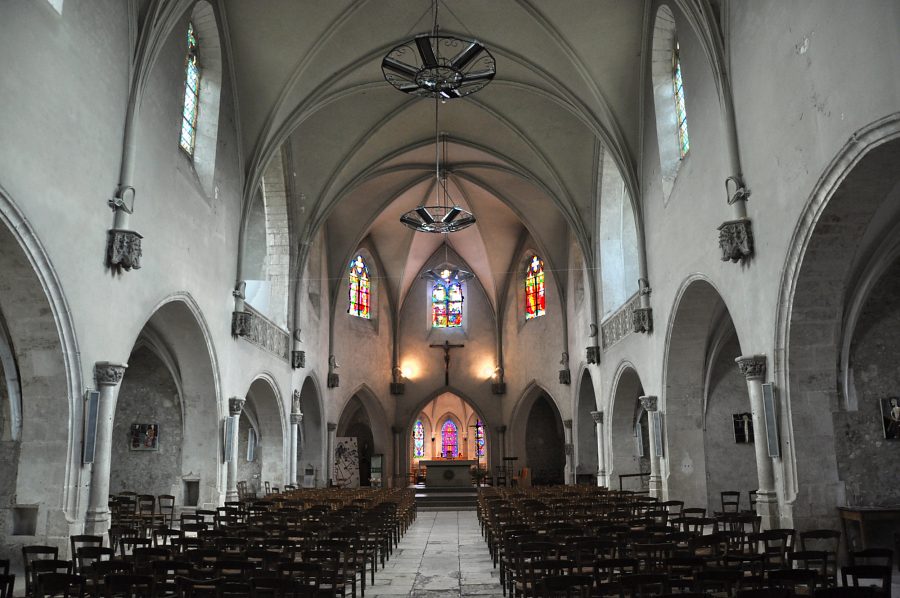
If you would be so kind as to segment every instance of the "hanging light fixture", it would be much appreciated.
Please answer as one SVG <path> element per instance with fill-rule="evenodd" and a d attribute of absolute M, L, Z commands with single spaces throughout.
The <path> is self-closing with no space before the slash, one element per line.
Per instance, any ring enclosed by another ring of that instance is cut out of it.
<path fill-rule="evenodd" d="M 434 281 L 440 281 L 449 282 L 454 279 L 460 282 L 463 282 L 475 278 L 474 274 L 466 270 L 457 268 L 448 262 L 446 262 L 436 267 L 422 273 L 422 278 Z"/>
<path fill-rule="evenodd" d="M 478 41 L 439 34 L 438 21 L 438 5 L 441 0 L 433 0 L 433 27 L 430 33 L 422 34 L 395 47 L 383 58 L 382 67 L 384 78 L 394 87 L 402 92 L 422 97 L 431 97 L 445 100 L 464 96 L 479 91 L 494 78 L 496 70 L 495 60 L 489 51 Z"/>

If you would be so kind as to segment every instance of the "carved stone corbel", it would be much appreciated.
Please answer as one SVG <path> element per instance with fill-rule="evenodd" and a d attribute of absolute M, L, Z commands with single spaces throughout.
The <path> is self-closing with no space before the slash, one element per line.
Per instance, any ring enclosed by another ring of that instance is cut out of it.
<path fill-rule="evenodd" d="M 239 337 L 247 336 L 251 333 L 252 317 L 252 313 L 248 311 L 234 311 L 232 317 L 232 336 Z"/>
<path fill-rule="evenodd" d="M 658 396 L 640 396 L 639 400 L 644 410 L 648 412 L 653 412 L 657 411 L 658 407 Z"/>
<path fill-rule="evenodd" d="M 600 364 L 600 358 L 601 350 L 599 346 L 595 345 L 586 348 L 586 360 L 588 364 Z"/>
<path fill-rule="evenodd" d="M 571 383 L 571 373 L 569 369 L 564 369 L 559 371 L 559 384 L 570 385 Z"/>
<path fill-rule="evenodd" d="M 399 382 L 390 382 L 390 393 L 393 395 L 403 395 L 405 392 L 405 383 Z"/>
<path fill-rule="evenodd" d="M 138 269 L 141 267 L 140 260 L 142 253 L 141 239 L 143 238 L 140 234 L 134 231 L 118 229 L 110 229 L 108 233 L 107 256 L 108 267 L 127 270 Z"/>
<path fill-rule="evenodd" d="M 229 407 L 229 415 L 233 417 L 240 415 L 243 409 L 246 399 L 239 397 L 231 397 L 228 399 Z"/>
<path fill-rule="evenodd" d="M 340 381 L 339 374 L 335 373 L 329 373 L 327 376 L 327 388 L 336 388 L 340 386 Z"/>
<path fill-rule="evenodd" d="M 305 351 L 299 350 L 291 350 L 291 365 L 292 369 L 300 369 L 306 367 L 306 360 Z"/>
<path fill-rule="evenodd" d="M 106 362 L 97 362 L 95 365 L 95 375 L 98 386 L 117 386 L 121 381 L 127 368 L 127 364 L 121 364 Z"/>
<path fill-rule="evenodd" d="M 750 356 L 741 356 L 735 359 L 740 371 L 748 380 L 755 379 L 764 379 L 766 374 L 767 358 L 765 355 L 752 355 Z"/>
<path fill-rule="evenodd" d="M 632 313 L 632 317 L 633 331 L 636 333 L 650 333 L 652 330 L 652 308 L 648 307 L 637 307 Z"/>
<path fill-rule="evenodd" d="M 753 256 L 754 250 L 751 222 L 747 217 L 734 220 L 726 221 L 718 227 L 719 235 L 719 246 L 722 252 L 721 261 L 744 262 Z"/>
<path fill-rule="evenodd" d="M 506 382 L 493 382 L 492 385 L 492 394 L 497 395 L 501 395 L 506 394 Z"/>

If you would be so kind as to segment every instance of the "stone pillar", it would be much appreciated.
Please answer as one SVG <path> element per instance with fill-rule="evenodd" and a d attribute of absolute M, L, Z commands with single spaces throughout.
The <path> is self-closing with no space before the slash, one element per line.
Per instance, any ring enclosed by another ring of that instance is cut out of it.
<path fill-rule="evenodd" d="M 104 535 L 109 527 L 110 517 L 108 505 L 113 423 L 119 386 L 128 364 L 118 364 L 107 362 L 96 362 L 95 367 L 96 382 L 99 388 L 99 405 L 95 443 L 95 453 L 91 473 L 91 483 L 85 523 L 85 534 Z"/>
<path fill-rule="evenodd" d="M 762 520 L 762 529 L 770 529 L 780 527 L 777 496 L 775 490 L 774 470 L 772 460 L 769 456 L 766 442 L 762 384 L 766 375 L 766 356 L 762 355 L 740 356 L 735 360 L 741 372 L 745 376 L 750 400 L 754 435 L 754 443 L 758 483 L 756 509 Z"/>
<path fill-rule="evenodd" d="M 398 426 L 392 426 L 391 428 L 393 440 L 393 452 L 394 456 L 393 463 L 393 467 L 394 473 L 392 486 L 399 487 L 404 487 L 404 468 L 402 467 L 401 444 L 400 440 L 402 429 Z"/>
<path fill-rule="evenodd" d="M 505 434 L 507 430 L 507 426 L 503 425 L 496 428 L 496 431 L 498 435 L 498 445 L 500 449 L 501 465 L 505 465 L 505 461 L 503 461 L 507 456 L 505 437 Z"/>
<path fill-rule="evenodd" d="M 233 418 L 233 426 L 231 430 L 231 452 L 227 457 L 227 476 L 226 501 L 234 501 L 238 500 L 237 484 L 237 462 L 238 458 L 239 422 L 241 413 L 245 402 L 245 398 L 235 397 L 229 398 L 229 417 Z"/>
<path fill-rule="evenodd" d="M 658 428 L 659 424 L 658 415 L 658 397 L 654 396 L 641 396 L 639 399 L 643 408 L 648 412 L 648 418 L 651 473 L 649 483 L 650 494 L 655 497 L 662 499 L 662 482 L 660 456 L 657 451 L 656 438 L 662 433 Z"/>
<path fill-rule="evenodd" d="M 565 483 L 569 485 L 575 484 L 575 465 L 574 461 L 573 426 L 573 422 L 571 419 L 563 420 L 564 429 L 565 451 L 566 462 L 565 467 Z"/>
<path fill-rule="evenodd" d="M 291 436 L 290 443 L 291 447 L 290 464 L 290 483 L 299 487 L 298 476 L 299 478 L 298 465 L 298 455 L 299 433 L 299 428 L 302 422 L 303 417 L 303 413 L 294 413 L 292 412 L 290 416 L 291 430 Z"/>
<path fill-rule="evenodd" d="M 598 462 L 597 485 L 603 487 L 608 486 L 605 464 L 604 438 L 603 434 L 604 413 L 601 411 L 592 411 L 590 413 L 595 424 L 597 439 Z"/>
<path fill-rule="evenodd" d="M 327 486 L 331 486 L 332 480 L 334 461 L 334 451 L 336 440 L 336 432 L 337 424 L 333 422 L 327 422 L 327 451 L 326 464 L 327 470 L 325 478 Z"/>

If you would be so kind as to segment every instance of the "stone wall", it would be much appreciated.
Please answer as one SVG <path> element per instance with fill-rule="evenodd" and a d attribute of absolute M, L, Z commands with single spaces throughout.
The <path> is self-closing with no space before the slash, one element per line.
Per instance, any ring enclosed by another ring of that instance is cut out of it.
<path fill-rule="evenodd" d="M 122 382 L 117 402 L 113 428 L 110 479 L 110 494 L 126 490 L 144 494 L 171 494 L 181 497 L 183 425 L 181 405 L 177 387 L 168 368 L 153 352 L 146 348 L 140 348 L 131 355 L 128 368 Z M 158 451 L 130 451 L 130 426 L 134 423 L 158 423 Z"/>

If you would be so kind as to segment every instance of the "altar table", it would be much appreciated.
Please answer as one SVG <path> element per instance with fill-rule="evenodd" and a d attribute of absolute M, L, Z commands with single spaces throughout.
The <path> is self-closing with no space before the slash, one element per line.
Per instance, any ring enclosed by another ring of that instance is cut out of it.
<path fill-rule="evenodd" d="M 477 465 L 477 461 L 473 460 L 451 460 L 426 460 L 420 461 L 420 464 L 426 468 L 426 474 L 425 483 L 426 487 L 469 487 L 472 485 L 471 468 Z"/>

